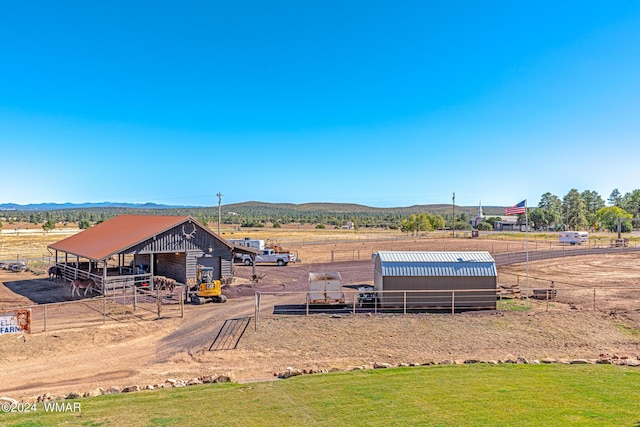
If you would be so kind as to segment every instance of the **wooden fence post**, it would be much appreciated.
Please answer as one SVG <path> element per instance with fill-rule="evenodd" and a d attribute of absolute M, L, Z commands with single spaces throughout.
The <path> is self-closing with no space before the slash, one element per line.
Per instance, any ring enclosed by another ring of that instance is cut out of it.
<path fill-rule="evenodd" d="M 180 299 L 180 306 L 181 318 L 184 318 L 184 298 L 181 292 Z"/>
<path fill-rule="evenodd" d="M 546 311 L 550 310 L 549 309 L 549 298 L 552 291 L 551 289 L 548 289 L 546 293 Z"/>
<path fill-rule="evenodd" d="M 157 307 L 157 317 L 160 318 L 161 316 L 161 299 L 160 292 L 159 288 L 157 289 L 156 289 Z"/>
<path fill-rule="evenodd" d="M 257 331 L 258 313 L 259 313 L 258 302 L 258 292 L 254 293 L 254 331 Z"/>

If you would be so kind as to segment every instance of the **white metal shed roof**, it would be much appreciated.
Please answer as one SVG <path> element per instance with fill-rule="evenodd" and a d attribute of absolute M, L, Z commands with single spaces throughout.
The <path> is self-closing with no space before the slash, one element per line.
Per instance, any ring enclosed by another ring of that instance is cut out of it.
<path fill-rule="evenodd" d="M 382 276 L 415 276 L 448 277 L 452 276 L 463 277 L 475 277 L 497 276 L 495 261 L 488 252 L 430 252 L 396 251 L 379 251 L 378 256 L 381 267 Z"/>

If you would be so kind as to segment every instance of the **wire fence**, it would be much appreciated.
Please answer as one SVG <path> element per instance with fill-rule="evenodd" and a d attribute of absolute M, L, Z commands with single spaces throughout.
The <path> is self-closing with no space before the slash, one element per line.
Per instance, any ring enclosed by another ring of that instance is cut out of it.
<path fill-rule="evenodd" d="M 479 238 L 473 238 L 473 231 L 456 231 L 454 236 L 450 230 L 426 232 L 417 234 L 403 233 L 399 231 L 394 233 L 384 232 L 379 233 L 359 230 L 344 233 L 295 236 L 278 236 L 267 241 L 282 246 L 298 246 L 373 242 L 398 241 L 455 239 L 457 249 L 460 240 L 470 240 L 469 247 L 482 246 L 484 251 L 488 247 L 492 247 L 491 241 L 494 241 L 492 253 L 525 250 L 525 246 L 529 245 L 529 250 L 543 250 L 564 245 L 568 246 L 589 247 L 602 247 L 615 245 L 617 240 L 614 236 L 591 236 L 589 241 L 577 245 L 561 244 L 556 236 L 551 236 L 546 233 L 532 233 L 526 234 L 522 232 L 480 232 Z M 449 250 L 458 250 L 453 249 L 451 245 Z M 627 238 L 626 244 L 630 244 Z"/>
<path fill-rule="evenodd" d="M 123 293 L 116 295 L 95 297 L 71 301 L 11 307 L 2 307 L 2 311 L 9 312 L 17 310 L 29 309 L 31 313 L 31 332 L 37 332 L 68 329 L 91 326 L 104 325 L 108 323 L 125 323 L 155 320 L 159 318 L 178 317 L 184 318 L 184 292 L 180 290 L 172 293 L 158 290 L 152 291 L 129 290 L 125 288 Z"/>
<path fill-rule="evenodd" d="M 485 234 L 480 238 L 471 239 L 471 232 L 462 231 L 456 232 L 456 239 L 452 240 L 451 232 L 441 232 L 437 231 L 418 235 L 403 234 L 373 233 L 361 232 L 361 233 L 313 236 L 304 238 L 294 237 L 281 237 L 273 240 L 280 246 L 301 247 L 312 245 L 319 245 L 376 242 L 405 241 L 419 241 L 428 245 L 428 250 L 435 251 L 487 251 L 494 255 L 506 253 L 556 251 L 562 251 L 565 256 L 571 255 L 588 254 L 590 249 L 603 249 L 607 248 L 616 249 L 640 250 L 640 244 L 626 242 L 626 247 L 620 247 L 612 237 L 593 237 L 587 242 L 578 245 L 562 244 L 557 241 L 531 234 L 528 239 L 518 238 L 509 233 L 500 233 L 490 232 Z M 17 249 L 0 250 L 0 266 L 15 263 L 24 263 L 33 270 L 40 273 L 55 262 L 55 256 L 47 252 L 30 249 L 23 250 Z M 374 251 L 370 249 L 361 249 L 357 250 L 347 249 L 327 250 L 325 262 L 334 262 L 364 260 L 370 259 Z"/>
<path fill-rule="evenodd" d="M 474 241 L 458 241 L 454 243 L 448 243 L 440 241 L 433 241 L 428 250 L 435 251 L 486 251 L 494 255 L 497 266 L 526 262 L 528 253 L 528 260 L 532 261 L 569 256 L 592 255 L 640 251 L 640 246 L 634 245 L 623 247 L 612 246 L 609 242 L 591 242 L 591 244 L 577 245 L 565 245 L 554 242 L 529 242 L 529 243 L 518 241 L 503 243 L 487 240 L 476 240 Z M 369 249 L 334 249 L 326 251 L 325 262 L 331 262 L 364 261 L 373 259 L 377 250 Z"/>
<path fill-rule="evenodd" d="M 256 293 L 256 322 L 259 318 L 262 305 L 275 307 L 273 312 L 277 314 L 348 313 L 376 313 L 379 309 L 405 313 L 413 311 L 436 310 L 454 313 L 467 310 L 490 308 L 496 310 L 513 309 L 513 301 L 523 300 L 542 301 L 548 309 L 554 309 L 555 304 L 567 304 L 578 309 L 613 310 L 626 307 L 640 300 L 640 287 L 584 286 L 568 283 L 513 274 L 499 273 L 498 281 L 499 289 L 474 291 L 458 289 L 423 291 L 380 291 L 371 293 L 345 290 L 343 303 L 337 304 L 310 304 L 308 293 Z M 26 308 L 32 309 L 32 331 L 43 331 L 95 325 L 110 322 L 131 322 L 156 319 L 160 317 L 184 317 L 184 287 L 178 287 L 173 295 L 158 291 L 148 292 L 135 286 L 123 288 L 105 297 L 87 298 L 77 301 L 34 305 L 2 309 L 7 310 Z M 594 239 L 585 245 L 560 245 L 556 242 L 544 241 L 510 241 L 505 245 L 498 245 L 492 240 L 470 239 L 461 246 L 459 242 L 450 245 L 448 250 L 485 250 L 493 253 L 497 266 L 522 262 L 568 256 L 605 254 L 640 251 L 639 246 L 621 247 L 611 244 L 611 239 Z M 12 254 L 3 251 L 0 264 L 8 265 L 14 262 L 22 262 L 34 273 L 43 275 L 54 260 L 50 254 L 28 257 L 23 251 Z M 331 262 L 362 260 L 370 260 L 375 252 L 369 250 L 332 250 L 326 254 Z M 432 250 L 447 250 L 445 241 Z M 399 236 L 386 236 L 388 240 L 400 240 Z M 499 250 L 510 251 L 494 253 Z"/>
<path fill-rule="evenodd" d="M 537 261 L 547 259 L 575 256 L 598 255 L 603 255 L 630 252 L 636 252 L 640 251 L 640 246 L 623 247 L 609 246 L 605 247 L 589 246 L 561 246 L 545 251 L 514 252 L 493 254 L 497 266 L 507 265 L 519 263 L 523 263 L 527 261 Z"/>
<path fill-rule="evenodd" d="M 500 279 L 510 283 L 503 284 L 496 289 L 458 289 L 374 291 L 373 289 L 359 290 L 344 290 L 342 298 L 338 301 L 334 299 L 325 303 L 313 303 L 310 298 L 311 292 L 255 292 L 255 322 L 258 323 L 261 316 L 270 315 L 303 315 L 326 314 L 338 315 L 359 314 L 396 313 L 404 314 L 420 312 L 426 312 L 452 314 L 481 310 L 510 311 L 527 311 L 532 308 L 547 310 L 564 310 L 571 309 L 610 312 L 621 310 L 637 310 L 636 302 L 640 300 L 640 286 L 582 286 L 561 282 L 530 278 L 528 289 L 524 287 L 525 281 L 520 275 L 506 275 Z"/>
<path fill-rule="evenodd" d="M 565 304 L 574 309 L 607 311 L 623 309 L 621 310 L 637 311 L 637 303 L 640 299 L 640 285 L 600 285 L 596 286 L 574 283 L 564 280 L 532 277 L 520 274 L 499 272 L 498 277 L 498 287 L 506 293 L 508 289 L 517 297 Z"/>

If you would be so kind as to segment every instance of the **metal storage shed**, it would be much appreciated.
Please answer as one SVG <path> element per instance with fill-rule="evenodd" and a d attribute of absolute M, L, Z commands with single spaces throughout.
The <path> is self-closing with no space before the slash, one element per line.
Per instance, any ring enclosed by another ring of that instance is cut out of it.
<path fill-rule="evenodd" d="M 378 295 L 379 304 L 381 308 L 403 307 L 406 300 L 406 308 L 452 309 L 452 304 L 457 309 L 496 309 L 496 296 L 497 272 L 494 260 L 488 252 L 423 252 L 401 251 L 380 251 L 375 259 L 374 285 Z"/>

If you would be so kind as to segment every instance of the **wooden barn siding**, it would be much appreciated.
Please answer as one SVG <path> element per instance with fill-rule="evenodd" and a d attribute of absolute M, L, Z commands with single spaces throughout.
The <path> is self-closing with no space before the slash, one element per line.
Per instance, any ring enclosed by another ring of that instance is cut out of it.
<path fill-rule="evenodd" d="M 196 284 L 197 268 L 197 259 L 204 253 L 201 251 L 194 251 L 190 252 L 187 252 L 186 257 L 186 275 L 187 279 L 186 283 L 190 284 Z"/>
<path fill-rule="evenodd" d="M 233 275 L 233 264 L 232 259 L 227 259 L 221 258 L 221 263 L 222 277 L 232 277 Z"/>
<path fill-rule="evenodd" d="M 381 289 L 385 291 L 397 291 L 440 290 L 491 289 L 491 291 L 481 292 L 456 292 L 454 303 L 456 308 L 473 308 L 496 309 L 496 277 L 398 277 L 392 276 L 380 277 L 376 271 L 376 285 L 381 284 Z M 451 309 L 451 292 L 444 292 L 417 293 L 407 293 L 407 307 L 436 308 Z M 402 307 L 404 298 L 402 292 L 392 294 L 384 293 L 380 298 L 382 307 Z"/>
<path fill-rule="evenodd" d="M 186 270 L 188 278 L 196 278 L 198 259 L 203 258 L 208 258 L 202 261 L 202 265 L 213 267 L 214 271 L 214 279 L 219 279 L 232 275 L 232 261 L 230 253 L 216 252 L 215 251 L 211 253 L 199 251 L 189 251 L 187 254 L 187 266 Z"/>
<path fill-rule="evenodd" d="M 156 236 L 156 239 L 149 239 L 131 248 L 129 252 L 141 254 L 146 253 L 166 253 L 185 252 L 197 250 L 206 251 L 211 248 L 214 254 L 219 251 L 228 252 L 230 257 L 230 249 L 213 235 L 197 226 L 196 232 L 193 238 L 188 239 L 183 235 L 182 226 L 178 226 Z M 186 232 L 192 231 L 194 224 L 190 224 L 186 223 L 184 227 Z"/>
<path fill-rule="evenodd" d="M 149 239 L 131 248 L 127 253 L 134 253 L 138 264 L 142 263 L 149 264 L 150 260 L 149 254 L 154 253 L 157 260 L 155 275 L 161 275 L 173 278 L 182 283 L 195 284 L 197 272 L 197 260 L 203 256 L 213 258 L 212 263 L 215 273 L 214 279 L 232 275 L 232 252 L 226 245 L 206 231 L 196 225 L 196 231 L 192 238 L 188 239 L 184 236 L 182 224 L 158 235 L 153 239 Z M 195 224 L 186 223 L 184 227 L 187 234 L 191 232 Z"/>

